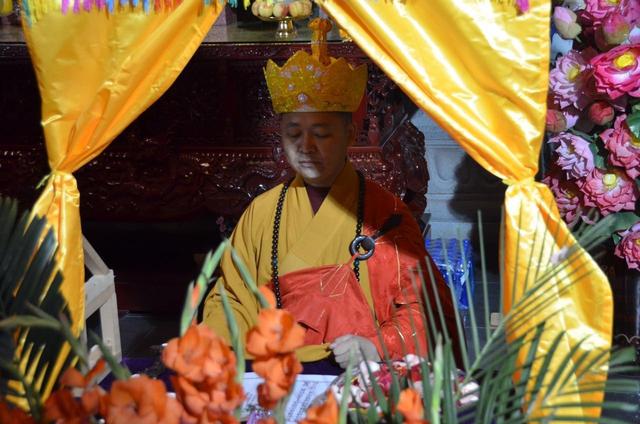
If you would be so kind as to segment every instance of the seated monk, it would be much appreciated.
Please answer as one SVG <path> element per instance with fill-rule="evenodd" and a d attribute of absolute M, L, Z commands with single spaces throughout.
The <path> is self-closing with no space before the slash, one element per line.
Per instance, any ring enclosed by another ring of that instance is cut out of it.
<path fill-rule="evenodd" d="M 408 353 L 426 354 L 427 334 L 422 313 L 424 309 L 421 285 L 416 269 L 420 266 L 427 275 L 425 260 L 429 260 L 419 227 L 404 203 L 374 182 L 368 181 L 348 162 L 347 149 L 356 139 L 356 127 L 352 121 L 352 113 L 358 108 L 366 88 L 367 78 L 366 64 L 354 69 L 343 59 L 329 58 L 323 39 L 330 26 L 326 20 L 315 20 L 311 25 L 316 27 L 312 55 L 298 50 L 281 69 L 270 60 L 264 71 L 275 111 L 281 115 L 282 144 L 288 163 L 297 174 L 292 180 L 279 185 L 257 197 L 242 215 L 231 237 L 231 242 L 258 285 L 270 284 L 276 296 L 277 306 L 288 309 L 305 329 L 305 346 L 296 353 L 302 362 L 316 361 L 332 355 L 340 366 L 345 367 L 353 350 L 355 359 L 380 360 L 384 352 L 382 342 L 391 358 L 399 358 Z M 260 306 L 243 280 L 230 255 L 226 252 L 221 261 L 222 276 L 216 284 L 224 284 L 243 340 L 247 331 L 256 324 Z M 218 290 L 213 289 L 205 301 L 204 322 L 229 341 L 229 334 Z M 450 293 L 436 267 L 432 264 L 449 334 L 455 335 L 455 320 Z M 426 287 L 431 294 L 431 284 L 427 279 Z"/>

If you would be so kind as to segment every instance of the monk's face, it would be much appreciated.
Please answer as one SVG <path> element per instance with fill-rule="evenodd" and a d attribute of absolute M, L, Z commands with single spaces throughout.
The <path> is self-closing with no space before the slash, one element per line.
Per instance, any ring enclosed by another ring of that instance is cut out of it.
<path fill-rule="evenodd" d="M 343 169 L 347 158 L 347 149 L 355 141 L 355 126 L 351 120 L 351 115 L 337 112 L 295 112 L 282 114 L 281 131 L 282 143 L 288 163 L 297 173 L 301 175 L 307 184 L 318 187 L 330 187 Z"/>

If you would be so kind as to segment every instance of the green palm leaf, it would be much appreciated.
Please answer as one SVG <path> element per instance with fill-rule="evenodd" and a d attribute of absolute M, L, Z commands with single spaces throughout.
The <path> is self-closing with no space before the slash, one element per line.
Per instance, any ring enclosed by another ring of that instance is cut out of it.
<path fill-rule="evenodd" d="M 52 230 L 47 228 L 46 219 L 38 217 L 30 218 L 29 212 L 25 211 L 19 217 L 17 204 L 14 200 L 0 197 L 0 321 L 5 324 L 0 329 L 0 337 L 10 343 L 2 343 L 3 350 L 0 355 L 0 395 L 7 396 L 9 400 L 24 405 L 28 403 L 35 417 L 40 412 L 35 410 L 42 402 L 46 388 L 58 378 L 58 372 L 52 368 L 66 341 L 63 332 L 53 331 L 46 325 L 36 325 L 28 320 L 22 320 L 21 316 L 30 315 L 33 321 L 33 306 L 53 317 L 70 317 L 60 289 L 62 278 L 56 263 L 57 242 Z M 72 354 L 68 356 L 65 367 L 75 360 Z M 7 384 L 9 380 L 13 380 L 10 390 Z"/>

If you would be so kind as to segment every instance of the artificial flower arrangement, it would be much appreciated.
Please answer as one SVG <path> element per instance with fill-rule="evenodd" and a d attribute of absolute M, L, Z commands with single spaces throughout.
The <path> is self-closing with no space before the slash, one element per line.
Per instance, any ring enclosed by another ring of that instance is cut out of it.
<path fill-rule="evenodd" d="M 189 286 L 180 323 L 180 336 L 169 341 L 162 353 L 162 361 L 172 372 L 170 389 L 162 381 L 145 375 L 133 375 L 113 358 L 97 336 L 92 338 L 104 356 L 91 368 L 86 349 L 69 328 L 69 314 L 59 290 L 61 277 L 55 265 L 56 241 L 43 218 L 28 219 L 28 212 L 18 219 L 15 202 L 0 199 L 0 265 L 0 280 L 7 289 L 0 298 L 0 336 L 8 336 L 14 351 L 0 354 L 0 424 L 70 423 L 149 424 L 238 423 L 244 396 L 242 382 L 245 369 L 245 352 L 253 356 L 252 370 L 265 380 L 258 388 L 258 402 L 266 412 L 258 423 L 285 423 L 284 411 L 292 387 L 303 368 L 293 352 L 303 344 L 304 331 L 286 310 L 274 308 L 274 294 L 264 287 L 257 287 L 227 240 L 206 257 L 201 273 Z M 580 377 L 608 368 L 613 378 L 587 387 L 588 392 L 613 388 L 619 393 L 638 393 L 640 383 L 625 379 L 617 371 L 637 371 L 626 366 L 633 358 L 633 351 L 605 352 L 586 364 L 563 356 L 556 350 L 564 334 L 557 334 L 544 357 L 536 357 L 536 349 L 545 330 L 545 320 L 540 320 L 532 333 L 516 335 L 521 325 L 532 321 L 550 301 L 573 284 L 548 286 L 549 276 L 562 268 L 563 261 L 573 260 L 576 249 L 564 252 L 562 261 L 549 261 L 548 268 L 532 270 L 535 281 L 494 330 L 487 327 L 483 343 L 472 303 L 469 310 L 471 342 L 476 357 L 472 359 L 463 348 L 460 372 L 449 335 L 437 333 L 433 325 L 441 316 L 439 298 L 435 310 L 425 301 L 422 317 L 430 326 L 428 351 L 393 361 L 386 354 L 382 363 L 349 363 L 344 375 L 306 413 L 305 424 L 354 422 L 421 423 L 495 422 L 499 420 L 518 423 L 561 417 L 563 421 L 582 422 L 584 417 L 571 415 L 576 403 L 549 402 L 548 393 L 575 394 L 577 389 L 568 380 L 551 376 L 549 364 L 557 360 L 566 364 L 565 370 Z M 224 290 L 220 289 L 231 338 L 231 346 L 205 326 L 195 324 L 194 318 L 223 252 L 228 250 L 262 308 L 257 325 L 247 333 L 246 340 L 239 340 L 237 327 Z M 58 379 L 49 367 L 66 342 L 72 351 Z M 116 379 L 107 392 L 97 380 L 108 370 Z M 43 383 L 51 375 L 59 382 L 49 396 Z M 618 401 L 609 408 L 632 411 L 638 406 Z M 588 232 L 590 241 L 597 237 L 599 222 Z M 589 402 L 585 407 L 603 407 L 608 403 Z M 486 282 L 483 278 L 484 303 L 488 305 Z M 461 316 L 456 312 L 456 323 L 461 331 Z M 413 289 L 426 291 L 424 281 Z"/>
<path fill-rule="evenodd" d="M 549 86 L 547 124 L 548 142 L 552 150 L 552 164 L 546 171 L 544 181 L 552 190 L 562 217 L 570 226 L 591 225 L 601 217 L 615 214 L 618 222 L 611 234 L 616 244 L 615 255 L 625 260 L 629 269 L 640 270 L 640 218 L 637 214 L 640 194 L 640 2 L 635 0 L 566 0 L 556 2 L 552 20 L 557 32 L 552 43 L 561 54 L 552 63 Z"/>

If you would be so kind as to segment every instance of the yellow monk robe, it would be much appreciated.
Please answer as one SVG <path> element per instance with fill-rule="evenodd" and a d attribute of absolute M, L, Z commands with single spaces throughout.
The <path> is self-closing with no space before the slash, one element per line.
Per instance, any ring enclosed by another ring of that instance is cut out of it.
<path fill-rule="evenodd" d="M 413 289 L 412 276 L 419 262 L 424 268 L 425 248 L 418 226 L 404 203 L 375 183 L 367 181 L 365 193 L 365 219 L 363 233 L 369 235 L 375 233 L 392 214 L 402 214 L 402 224 L 377 240 L 375 253 L 369 260 L 360 262 L 360 282 L 363 296 L 372 312 L 370 320 L 376 320 L 381 332 L 383 341 L 392 357 L 401 357 L 407 352 L 426 353 L 426 332 L 421 315 L 421 298 Z M 355 235 L 359 177 L 348 162 L 314 216 L 303 180 L 298 176 L 292 181 L 285 198 L 280 227 L 278 259 L 281 280 L 285 274 L 314 267 L 348 263 L 351 258 L 348 248 Z M 271 279 L 271 250 L 275 212 L 282 185 L 279 185 L 256 198 L 240 218 L 231 238 L 231 242 L 247 266 L 258 285 L 268 284 Z M 258 303 L 242 279 L 230 256 L 227 252 L 221 262 L 222 276 L 216 284 L 225 284 L 241 335 L 243 341 L 246 333 L 256 322 L 259 311 Z M 213 290 L 205 302 L 204 322 L 221 336 L 230 339 L 218 290 Z M 455 335 L 455 319 L 449 292 L 439 274 L 437 284 L 450 334 Z M 327 357 L 330 353 L 326 344 L 304 346 L 297 353 L 301 361 L 314 361 Z M 375 333 L 367 337 L 375 344 L 382 357 L 382 351 Z M 412 321 L 416 328 L 420 346 L 416 349 L 412 327 Z M 355 334 L 364 323 L 350 323 Z M 328 319 L 339 320 L 341 316 L 334 312 Z"/>

